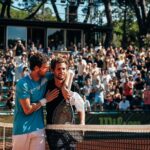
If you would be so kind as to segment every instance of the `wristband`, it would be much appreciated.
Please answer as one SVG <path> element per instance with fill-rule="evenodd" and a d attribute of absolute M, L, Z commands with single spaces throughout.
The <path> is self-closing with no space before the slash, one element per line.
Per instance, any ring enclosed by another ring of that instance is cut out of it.
<path fill-rule="evenodd" d="M 48 101 L 44 98 L 40 100 L 41 105 L 44 106 L 45 106 L 45 105 L 47 102 Z"/>
<path fill-rule="evenodd" d="M 85 125 L 85 121 L 83 121 L 79 124 L 81 125 Z"/>

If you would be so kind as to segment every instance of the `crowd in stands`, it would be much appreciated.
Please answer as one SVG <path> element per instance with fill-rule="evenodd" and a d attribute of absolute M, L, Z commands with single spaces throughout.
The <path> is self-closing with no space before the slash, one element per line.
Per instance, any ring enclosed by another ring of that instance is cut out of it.
<path fill-rule="evenodd" d="M 69 68 L 75 72 L 74 82 L 72 89 L 78 92 L 82 95 L 85 102 L 86 111 L 115 111 L 138 110 L 150 110 L 150 105 L 146 105 L 144 101 L 145 99 L 144 92 L 147 91 L 149 92 L 150 84 L 150 49 L 142 48 L 139 49 L 134 47 L 133 45 L 129 45 L 126 50 L 121 47 L 110 47 L 106 49 L 100 44 L 99 46 L 95 47 L 91 44 L 90 46 L 86 46 L 82 48 L 74 44 L 72 44 L 63 55 L 69 62 Z M 38 51 L 42 52 L 49 56 L 49 63 L 54 58 L 63 54 L 59 53 L 56 53 L 49 48 L 45 51 L 41 44 L 37 47 L 32 41 L 32 44 L 27 46 L 27 48 L 24 47 L 20 40 L 13 48 L 7 49 L 0 59 L 1 60 L 0 67 L 0 82 L 1 88 L 5 86 L 9 87 L 9 97 L 7 101 L 7 105 L 9 109 L 11 109 L 15 91 L 15 85 L 18 80 L 24 76 L 28 75 L 30 71 L 29 69 L 28 62 L 29 57 Z M 0 96 L 2 97 L 2 92 Z"/>

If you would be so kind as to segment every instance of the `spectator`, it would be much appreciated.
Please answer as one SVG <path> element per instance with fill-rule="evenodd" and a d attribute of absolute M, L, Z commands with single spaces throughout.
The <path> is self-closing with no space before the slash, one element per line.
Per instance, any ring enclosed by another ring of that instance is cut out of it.
<path fill-rule="evenodd" d="M 91 110 L 91 105 L 89 101 L 86 97 L 87 96 L 83 95 L 84 104 L 85 112 L 90 112 Z"/>
<path fill-rule="evenodd" d="M 148 71 L 145 81 L 146 86 L 150 86 L 150 71 Z"/>
<path fill-rule="evenodd" d="M 109 92 L 107 93 L 106 94 L 103 106 L 105 108 L 103 109 L 107 111 L 111 111 L 115 109 L 116 109 L 115 106 L 115 104 L 113 100 L 113 97 Z"/>
<path fill-rule="evenodd" d="M 119 88 L 116 88 L 115 92 L 113 96 L 113 101 L 114 101 L 116 105 L 116 109 L 119 103 L 122 99 L 122 96 L 120 92 Z"/>
<path fill-rule="evenodd" d="M 24 51 L 21 57 L 21 59 L 17 59 L 15 72 L 16 74 L 15 75 L 16 81 L 17 81 L 22 78 L 22 72 L 24 67 L 28 67 L 28 62 L 27 55 Z"/>
<path fill-rule="evenodd" d="M 133 98 L 133 82 L 128 79 L 130 78 L 126 77 L 126 80 L 124 84 L 123 85 L 123 95 L 126 96 L 127 99 L 131 102 Z"/>
<path fill-rule="evenodd" d="M 134 88 L 135 88 L 135 92 L 136 96 L 138 96 L 142 98 L 144 98 L 143 92 L 144 94 L 144 88 L 145 82 L 142 78 L 140 71 L 137 75 L 137 77 L 135 81 Z"/>
<path fill-rule="evenodd" d="M 21 56 L 24 51 L 26 51 L 26 49 L 21 40 L 18 40 L 13 49 L 14 53 L 14 56 Z"/>
<path fill-rule="evenodd" d="M 97 78 L 96 82 L 94 87 L 95 91 L 94 106 L 94 111 L 98 111 L 97 110 L 98 106 L 100 108 L 98 109 L 99 111 L 103 111 L 104 96 L 104 87 L 103 83 L 100 82 L 100 79 Z"/>
<path fill-rule="evenodd" d="M 25 66 L 22 71 L 21 74 L 22 77 L 24 77 L 28 75 L 29 75 L 29 68 Z"/>
<path fill-rule="evenodd" d="M 13 63 L 9 63 L 6 71 L 6 80 L 7 86 L 14 86 L 15 84 L 15 67 Z"/>
<path fill-rule="evenodd" d="M 130 103 L 128 99 L 127 101 L 127 99 L 124 95 L 118 106 L 120 111 L 125 111 L 130 110 Z"/>
<path fill-rule="evenodd" d="M 44 50 L 41 43 L 40 45 L 39 43 L 37 50 L 42 53 L 44 52 Z"/>
<path fill-rule="evenodd" d="M 15 95 L 14 90 L 9 90 L 8 95 L 8 96 L 7 100 L 6 105 L 9 110 L 13 111 L 14 103 L 15 105 L 14 100 L 14 95 L 15 97 L 14 93 Z"/>
<path fill-rule="evenodd" d="M 131 103 L 131 109 L 134 110 L 143 110 L 144 102 L 142 98 L 138 96 L 135 96 Z"/>
<path fill-rule="evenodd" d="M 83 82 L 84 72 L 86 72 L 86 67 L 87 63 L 86 62 L 82 57 L 80 54 L 77 67 L 78 77 L 78 82 L 79 86 L 83 87 L 81 86 L 83 86 Z"/>

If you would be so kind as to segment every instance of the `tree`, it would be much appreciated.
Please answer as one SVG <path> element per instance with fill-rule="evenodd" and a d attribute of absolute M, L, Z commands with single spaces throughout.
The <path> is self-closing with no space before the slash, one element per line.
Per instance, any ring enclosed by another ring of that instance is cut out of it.
<path fill-rule="evenodd" d="M 118 3 L 122 4 L 125 3 L 132 9 L 134 10 L 136 19 L 137 19 L 137 23 L 139 28 L 139 35 L 138 33 L 139 41 L 139 47 L 143 47 L 145 45 L 144 40 L 150 30 L 150 11 L 149 7 L 150 5 L 150 1 L 148 0 L 147 1 L 143 0 L 118 0 Z"/>
<path fill-rule="evenodd" d="M 113 26 L 112 17 L 111 4 L 111 0 L 102 0 L 102 1 L 104 4 L 105 8 L 105 12 L 107 20 L 107 26 L 111 29 L 107 31 L 106 34 L 106 38 L 104 44 L 105 48 L 109 47 L 110 46 L 111 46 L 113 38 Z"/>
<path fill-rule="evenodd" d="M 6 13 L 8 18 L 11 18 L 10 12 L 10 8 L 12 1 L 10 0 L 2 0 L 4 1 L 0 1 L 0 2 L 2 5 L 2 7 L 0 17 L 3 18 L 5 17 L 5 11 Z"/>

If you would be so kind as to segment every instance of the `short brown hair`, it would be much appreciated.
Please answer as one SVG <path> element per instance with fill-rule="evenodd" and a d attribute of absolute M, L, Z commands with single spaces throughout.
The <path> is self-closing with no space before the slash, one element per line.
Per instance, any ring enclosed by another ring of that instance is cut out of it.
<path fill-rule="evenodd" d="M 35 65 L 36 66 L 40 67 L 44 64 L 48 62 L 48 57 L 45 55 L 39 52 L 36 53 L 29 58 L 30 68 L 30 70 L 34 70 Z"/>
<path fill-rule="evenodd" d="M 64 63 L 66 64 L 68 70 L 68 61 L 66 59 L 62 57 L 60 57 L 53 59 L 51 62 L 51 69 L 53 69 L 54 70 L 57 64 Z"/>

